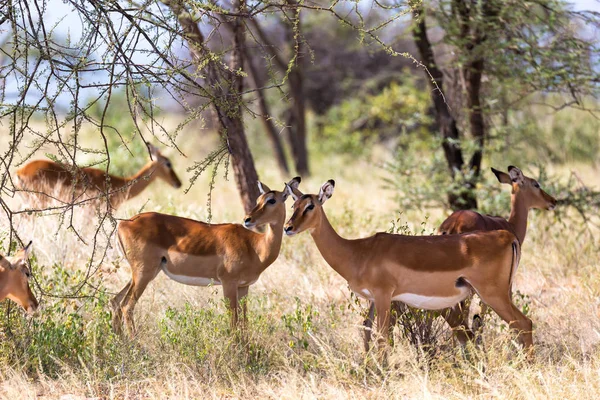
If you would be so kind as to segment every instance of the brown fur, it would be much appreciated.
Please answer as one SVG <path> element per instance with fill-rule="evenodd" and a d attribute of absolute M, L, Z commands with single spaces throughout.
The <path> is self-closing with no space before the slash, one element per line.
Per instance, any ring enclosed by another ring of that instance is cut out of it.
<path fill-rule="evenodd" d="M 172 168 L 169 159 L 165 157 L 153 146 L 149 145 L 153 159 L 144 166 L 133 177 L 120 177 L 108 174 L 103 170 L 95 168 L 85 168 L 75 169 L 71 166 L 63 165 L 50 160 L 35 160 L 28 163 L 17 171 L 20 189 L 37 198 L 43 207 L 47 206 L 53 197 L 57 187 L 64 189 L 64 194 L 59 194 L 58 200 L 64 203 L 72 202 L 71 189 L 74 189 L 76 202 L 98 197 L 108 192 L 112 208 L 116 208 L 123 202 L 139 194 L 156 178 L 160 178 L 177 188 L 181 187 L 181 182 Z"/>
<path fill-rule="evenodd" d="M 459 234 L 467 232 L 479 231 L 508 230 L 515 234 L 522 246 L 526 235 L 528 214 L 529 210 L 533 208 L 550 210 L 554 208 L 557 203 L 556 199 L 541 189 L 537 181 L 522 174 L 521 170 L 512 166 L 508 166 L 509 174 L 491 168 L 500 183 L 511 185 L 512 190 L 511 199 L 511 212 L 508 220 L 501 217 L 485 215 L 472 211 L 456 211 L 445 220 L 438 229 L 438 234 Z M 451 327 L 455 330 L 457 338 L 462 345 L 475 336 L 468 323 L 467 300 L 454 307 L 443 311 L 442 315 Z"/>
<path fill-rule="evenodd" d="M 0 301 L 7 298 L 13 300 L 29 313 L 35 312 L 39 305 L 29 285 L 30 270 L 27 264 L 27 259 L 31 246 L 31 242 L 24 248 L 19 250 L 15 256 L 7 258 L 0 255 Z"/>
<path fill-rule="evenodd" d="M 513 265 L 518 259 L 519 242 L 511 232 L 505 231 L 479 232 L 461 235 L 439 236 L 407 236 L 382 233 L 363 239 L 350 240 L 340 237 L 331 226 L 321 205 L 332 195 L 334 182 L 329 180 L 323 186 L 319 195 L 298 196 L 294 191 L 294 213 L 285 226 L 285 232 L 289 235 L 308 230 L 323 257 L 332 268 L 348 281 L 351 290 L 374 301 L 377 314 L 379 332 L 383 338 L 388 335 L 390 305 L 393 297 L 406 294 L 440 298 L 456 297 L 463 293 L 459 282 L 466 282 L 479 293 L 484 302 L 488 303 L 518 334 L 519 340 L 527 347 L 532 345 L 532 322 L 513 305 L 510 294 Z"/>
<path fill-rule="evenodd" d="M 266 192 L 257 199 L 257 205 L 245 219 L 246 227 L 266 226 L 265 233 L 259 233 L 249 230 L 238 224 L 211 224 L 175 216 L 156 213 L 143 213 L 119 224 L 118 231 L 118 240 L 132 269 L 132 279 L 111 302 L 113 310 L 113 326 L 116 331 L 121 332 L 122 318 L 130 334 L 135 332 L 133 309 L 147 286 L 158 274 L 161 270 L 189 281 L 200 278 L 222 284 L 224 296 L 228 300 L 232 315 L 232 326 L 236 326 L 238 321 L 238 308 L 241 300 L 247 295 L 249 286 L 257 280 L 262 272 L 275 261 L 279 253 L 281 244 L 287 194 L 283 192 L 268 190 L 264 184 L 260 186 Z M 299 177 L 290 181 L 289 185 L 296 186 L 301 182 Z M 247 321 L 245 303 L 243 303 L 243 321 Z M 196 285 L 205 286 L 204 282 Z M 268 202 L 275 200 L 274 205 Z"/>

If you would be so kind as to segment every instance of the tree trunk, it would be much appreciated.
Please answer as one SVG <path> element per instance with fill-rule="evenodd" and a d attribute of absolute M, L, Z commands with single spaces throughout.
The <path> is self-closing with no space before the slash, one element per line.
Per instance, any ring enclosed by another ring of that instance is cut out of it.
<path fill-rule="evenodd" d="M 310 174 L 308 162 L 307 140 L 306 133 L 306 122 L 305 99 L 303 88 L 303 75 L 302 68 L 299 64 L 301 62 L 299 58 L 289 74 L 290 95 L 292 102 L 289 113 L 291 117 L 288 126 L 289 138 L 296 169 L 299 174 L 305 176 Z"/>
<path fill-rule="evenodd" d="M 480 94 L 482 73 L 484 65 L 484 60 L 478 59 L 473 62 L 468 64 L 470 70 L 468 74 L 467 85 L 467 104 L 469 112 L 469 118 L 471 134 L 475 140 L 477 147 L 470 161 L 470 168 L 474 171 L 475 179 L 479 177 L 480 173 L 485 135 L 485 128 L 484 119 L 481 106 Z"/>
<path fill-rule="evenodd" d="M 242 99 L 243 79 L 239 73 L 243 68 L 244 25 L 238 16 L 232 22 L 234 41 L 234 47 L 232 52 L 230 69 L 224 68 L 211 58 L 202 33 L 194 21 L 181 0 L 162 0 L 176 16 L 181 26 L 193 57 L 199 68 L 203 66 L 205 78 L 207 86 L 206 90 L 212 97 L 212 104 L 221 128 L 219 132 L 226 139 L 230 154 L 235 180 L 245 211 L 249 212 L 254 206 L 259 193 L 257 185 L 258 177 L 250 150 L 246 139 L 242 117 Z M 238 0 L 233 4 L 236 11 L 243 11 L 245 7 L 244 0 Z"/>
<path fill-rule="evenodd" d="M 303 45 L 301 37 L 301 22 L 299 10 L 293 9 L 293 14 L 286 25 L 286 38 L 293 52 L 295 59 L 288 73 L 289 87 L 289 96 L 292 102 L 289 110 L 288 129 L 288 136 L 295 164 L 296 170 L 299 174 L 304 176 L 309 175 L 308 153 L 307 148 L 306 119 L 305 98 L 303 88 L 304 75 L 303 68 Z M 288 0 L 288 4 L 293 5 L 297 4 L 295 0 Z"/>
<path fill-rule="evenodd" d="M 274 124 L 266 100 L 263 88 L 265 83 L 257 70 L 247 49 L 244 49 L 244 54 L 250 76 L 255 86 L 258 99 L 261 120 L 273 147 L 273 148 L 279 168 L 284 175 L 289 175 L 289 169 L 282 143 L 280 137 Z"/>
<path fill-rule="evenodd" d="M 414 23 L 412 31 L 413 37 L 423 63 L 431 75 L 428 80 L 431 90 L 431 97 L 435 112 L 435 119 L 440 133 L 444 139 L 442 145 L 450 174 L 454 180 L 461 179 L 465 189 L 458 192 L 451 192 L 447 193 L 449 205 L 453 210 L 477 208 L 477 202 L 472 190 L 473 186 L 471 182 L 464 181 L 462 171 L 464 161 L 459 142 L 460 135 L 455 118 L 451 114 L 443 96 L 443 75 L 436 62 L 431 44 L 427 36 L 427 31 L 423 6 L 420 2 L 412 2 Z"/>
<path fill-rule="evenodd" d="M 291 105 L 285 117 L 287 128 L 287 135 L 294 160 L 295 167 L 298 173 L 304 176 L 309 174 L 308 152 L 306 143 L 307 139 L 306 135 L 305 102 L 303 87 L 302 50 L 303 46 L 300 40 L 296 40 L 293 21 L 297 21 L 298 31 L 300 28 L 300 20 L 296 13 L 294 16 L 290 17 L 291 22 L 285 23 L 286 33 L 286 41 L 293 47 L 296 58 L 293 63 L 292 67 L 288 70 L 288 65 L 276 48 L 264 32 L 256 20 L 252 18 L 249 21 L 252 25 L 255 32 L 265 48 L 270 54 L 275 64 L 282 74 L 287 74 L 289 91 L 288 95 L 291 101 Z M 295 2 L 289 1 L 288 4 L 296 4 Z"/>

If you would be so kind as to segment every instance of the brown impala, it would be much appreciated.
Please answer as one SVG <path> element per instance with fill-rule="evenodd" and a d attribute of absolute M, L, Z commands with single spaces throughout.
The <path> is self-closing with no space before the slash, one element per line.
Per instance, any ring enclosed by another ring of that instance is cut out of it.
<path fill-rule="evenodd" d="M 132 278 L 111 302 L 113 313 L 113 328 L 120 333 L 123 321 L 131 336 L 135 333 L 133 314 L 134 307 L 149 283 L 162 271 L 171 279 L 184 284 L 197 286 L 222 285 L 224 297 L 230 302 L 232 328 L 237 325 L 239 302 L 246 297 L 250 285 L 256 282 L 263 271 L 277 259 L 281 246 L 285 216 L 285 202 L 288 196 L 285 191 L 276 191 L 259 182 L 260 195 L 255 208 L 246 216 L 244 223 L 247 228 L 266 226 L 265 233 L 257 233 L 237 224 L 211 224 L 179 217 L 151 212 L 140 214 L 119 224 L 117 233 L 119 245 L 131 267 Z M 288 183 L 289 187 L 297 188 L 301 179 L 297 176 Z M 247 320 L 245 301 L 243 305 L 243 322 Z"/>
<path fill-rule="evenodd" d="M 532 346 L 532 322 L 512 303 L 511 294 L 512 280 L 519 262 L 520 248 L 518 240 L 512 233 L 504 230 L 440 236 L 408 236 L 385 233 L 379 233 L 367 238 L 350 240 L 340 237 L 329 223 L 323 208 L 324 202 L 332 196 L 335 182 L 331 180 L 324 183 L 318 195 L 303 195 L 296 189 L 287 189 L 295 201 L 293 214 L 285 226 L 285 233 L 290 236 L 308 230 L 323 257 L 332 268 L 348 281 L 350 289 L 358 295 L 374 302 L 377 313 L 378 330 L 381 340 L 389 335 L 390 304 L 393 300 L 400 301 L 413 307 L 434 310 L 448 308 L 464 300 L 474 290 L 517 334 L 519 340 L 527 349 Z"/>
<path fill-rule="evenodd" d="M 521 246 L 525 239 L 527 228 L 527 222 L 529 210 L 534 208 L 548 210 L 553 210 L 557 203 L 556 199 L 541 189 L 540 184 L 535 180 L 524 175 L 520 169 L 513 166 L 508 166 L 508 174 L 491 168 L 500 183 L 511 185 L 512 189 L 511 198 L 511 212 L 508 220 L 501 217 L 485 215 L 472 211 L 457 211 L 452 214 L 443 222 L 438 230 L 439 235 L 456 234 L 475 231 L 507 230 L 515 234 Z M 468 325 L 468 311 L 465 300 L 458 305 L 441 313 L 448 323 L 455 331 L 458 340 L 463 345 L 475 336 Z M 474 317 L 481 323 L 482 314 Z"/>
<path fill-rule="evenodd" d="M 14 301 L 25 309 L 29 314 L 33 314 L 38 307 L 38 303 L 29 286 L 29 279 L 31 275 L 27 260 L 31 249 L 32 242 L 28 242 L 30 243 L 22 249 L 18 251 L 16 255 L 12 257 L 4 257 L 0 254 L 0 301 L 7 298 Z"/>
<path fill-rule="evenodd" d="M 129 177 L 120 177 L 106 174 L 105 170 L 94 168 L 82 168 L 72 173 L 72 167 L 60 164 L 50 160 L 39 160 L 31 161 L 17 171 L 19 185 L 22 190 L 27 191 L 29 196 L 36 196 L 45 207 L 53 196 L 55 187 L 66 189 L 58 200 L 67 203 L 71 202 L 70 188 L 74 188 L 77 198 L 87 192 L 87 198 L 99 196 L 108 191 L 112 207 L 116 208 L 123 202 L 138 195 L 151 183 L 159 177 L 177 189 L 181 187 L 181 182 L 174 171 L 170 160 L 161 154 L 159 150 L 151 144 L 147 143 L 152 159 L 133 176 Z"/>

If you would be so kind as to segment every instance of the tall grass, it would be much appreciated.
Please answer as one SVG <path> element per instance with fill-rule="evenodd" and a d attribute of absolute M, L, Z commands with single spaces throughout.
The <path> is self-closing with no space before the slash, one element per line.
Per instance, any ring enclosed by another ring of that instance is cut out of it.
<path fill-rule="evenodd" d="M 385 366 L 376 355 L 364 354 L 362 347 L 362 320 L 367 304 L 352 297 L 345 281 L 324 262 L 307 233 L 284 240 L 280 257 L 250 289 L 248 341 L 240 341 L 230 329 L 220 287 L 199 288 L 183 286 L 160 275 L 148 287 L 135 310 L 139 334 L 133 339 L 120 339 L 111 332 L 108 299 L 128 281 L 130 270 L 104 236 L 100 244 L 107 247 L 106 257 L 92 266 L 93 275 L 86 281 L 91 248 L 62 226 L 56 216 L 25 217 L 17 223 L 20 235 L 34 240 L 33 272 L 44 294 L 40 316 L 31 320 L 13 305 L 0 307 L 0 397 L 5 398 L 94 398 L 454 398 L 543 398 L 576 399 L 593 398 L 600 390 L 600 264 L 598 253 L 600 232 L 595 228 L 579 234 L 581 226 L 557 225 L 551 212 L 532 214 L 521 264 L 516 276 L 519 306 L 527 308 L 535 326 L 536 360 L 527 364 L 504 323 L 495 317 L 487 318 L 484 332 L 485 352 L 473 348 L 469 359 L 446 337 L 433 358 L 424 356 L 395 330 L 396 343 Z M 357 160 L 349 165 L 346 156 L 315 157 L 314 176 L 302 180 L 301 191 L 314 194 L 325 179 L 336 178 L 336 193 L 325 207 L 334 227 L 345 237 L 359 237 L 390 229 L 397 217 L 413 231 L 432 232 L 444 216 L 442 210 L 398 210 L 394 192 L 381 188 L 385 171 L 378 167 L 385 158 L 370 162 Z M 185 195 L 159 183 L 118 210 L 117 218 L 125 218 L 143 210 L 155 210 L 198 219 L 206 219 L 206 176 Z M 220 179 L 213 195 L 213 222 L 241 222 L 243 215 L 233 182 Z M 281 176 L 267 160 L 258 163 L 261 179 L 273 188 L 290 178 Z M 179 175 L 203 152 L 197 145 L 182 146 L 189 159 L 171 158 Z M 74 215 L 84 237 L 94 234 L 93 216 L 81 211 Z M 82 281 L 86 282 L 74 298 L 51 297 L 67 294 Z M 576 167 L 584 177 L 598 174 L 592 167 Z M 563 174 L 575 166 L 567 163 L 554 169 Z M 3 230 L 8 221 L 0 220 Z"/>

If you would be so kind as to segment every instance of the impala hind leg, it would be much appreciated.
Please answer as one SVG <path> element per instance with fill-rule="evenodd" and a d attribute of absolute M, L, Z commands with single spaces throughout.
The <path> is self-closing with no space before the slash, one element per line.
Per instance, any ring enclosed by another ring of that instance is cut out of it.
<path fill-rule="evenodd" d="M 123 315 L 123 320 L 130 337 L 134 337 L 136 332 L 134 317 L 134 308 L 150 281 L 145 279 L 137 279 L 134 277 L 131 282 L 132 282 L 127 291 L 121 304 L 122 304 L 121 308 Z"/>
<path fill-rule="evenodd" d="M 484 349 L 483 336 L 483 331 L 484 325 L 483 321 L 484 317 L 487 312 L 488 308 L 486 304 L 479 299 L 477 309 L 473 313 L 471 324 L 471 329 L 474 335 L 475 344 L 480 348 Z M 472 298 L 472 304 L 474 299 L 476 298 Z"/>
<path fill-rule="evenodd" d="M 459 342 L 461 347 L 465 347 L 467 343 L 474 339 L 474 333 L 468 325 L 469 309 L 467 306 L 466 301 L 462 301 L 454 306 L 443 310 L 441 314 L 452 330 L 454 335 Z"/>
<path fill-rule="evenodd" d="M 372 301 L 369 302 L 370 305 L 367 317 L 363 322 L 364 330 L 364 337 L 363 337 L 365 352 L 369 352 L 372 335 L 372 329 L 374 320 L 375 312 L 375 303 Z"/>
<path fill-rule="evenodd" d="M 533 324 L 531 320 L 526 316 L 512 303 L 508 291 L 506 291 L 506 295 L 502 296 L 486 295 L 484 293 L 480 293 L 481 300 L 494 310 L 504 321 L 508 323 L 510 329 L 516 333 L 518 341 L 522 344 L 525 350 L 530 351 L 533 344 L 532 333 Z"/>
<path fill-rule="evenodd" d="M 123 299 L 130 287 L 132 283 L 131 279 L 120 292 L 111 299 L 110 303 L 110 307 L 112 311 L 112 327 L 114 332 L 118 335 L 122 335 L 123 313 L 122 314 L 121 304 Z"/>

